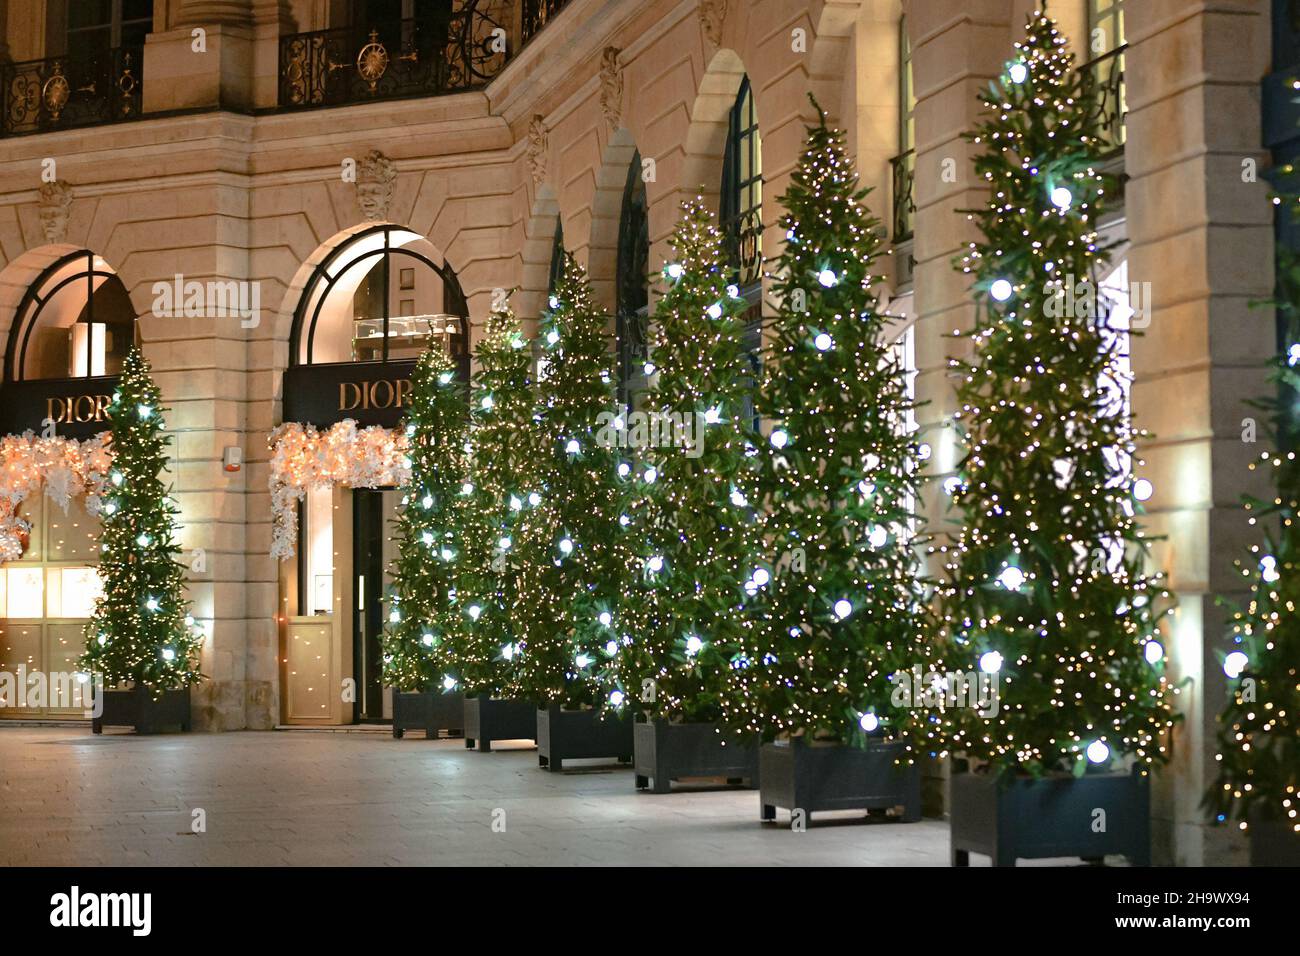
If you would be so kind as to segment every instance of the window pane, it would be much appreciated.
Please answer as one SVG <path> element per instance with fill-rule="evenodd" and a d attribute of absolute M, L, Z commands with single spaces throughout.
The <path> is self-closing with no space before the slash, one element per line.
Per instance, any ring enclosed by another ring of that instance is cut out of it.
<path fill-rule="evenodd" d="M 7 617 L 11 619 L 40 619 L 44 613 L 44 569 L 40 567 L 10 567 L 6 569 L 7 585 Z"/>
<path fill-rule="evenodd" d="M 124 21 L 141 20 L 152 20 L 153 10 L 153 0 L 122 0 L 122 17 Z"/>
<path fill-rule="evenodd" d="M 72 0 L 68 4 L 68 29 L 73 30 L 85 27 L 107 25 L 111 23 L 112 13 L 112 0 Z"/>

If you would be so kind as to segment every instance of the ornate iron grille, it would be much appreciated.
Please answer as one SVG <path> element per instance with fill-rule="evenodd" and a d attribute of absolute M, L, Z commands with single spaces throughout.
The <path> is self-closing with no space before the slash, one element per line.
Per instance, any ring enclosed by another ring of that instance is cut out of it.
<path fill-rule="evenodd" d="M 523 0 L 521 12 L 521 35 L 522 43 L 526 44 L 552 20 L 567 4 L 569 0 Z"/>
<path fill-rule="evenodd" d="M 491 3 L 468 0 L 456 9 L 447 8 L 432 16 L 282 36 L 279 51 L 279 103 L 281 108 L 294 109 L 459 92 L 482 87 L 503 68 L 509 57 L 507 28 L 486 12 Z"/>
<path fill-rule="evenodd" d="M 143 48 L 135 46 L 111 49 L 92 56 L 73 58 L 62 56 L 0 65 L 0 79 L 2 83 L 3 113 L 0 117 L 0 135 L 33 133 L 134 119 L 141 115 Z"/>
<path fill-rule="evenodd" d="M 1126 139 L 1126 116 L 1127 110 L 1125 80 L 1125 54 L 1128 48 L 1125 44 L 1081 66 L 1080 70 L 1088 76 L 1097 95 L 1097 108 L 1090 120 L 1093 131 L 1113 153 L 1122 150 Z"/>

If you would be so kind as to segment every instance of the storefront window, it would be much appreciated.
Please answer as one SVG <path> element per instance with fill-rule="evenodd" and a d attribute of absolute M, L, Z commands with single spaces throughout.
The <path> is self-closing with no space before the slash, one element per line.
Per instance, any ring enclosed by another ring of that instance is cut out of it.
<path fill-rule="evenodd" d="M 22 667 L 28 675 L 39 672 L 51 677 L 75 672 L 84 644 L 83 629 L 102 593 L 102 582 L 94 565 L 98 520 L 86 512 L 84 499 L 73 499 L 66 512 L 44 496 L 34 496 L 23 502 L 18 514 L 32 525 L 22 557 L 0 568 L 0 670 L 16 675 Z M 13 707 L 0 711 L 0 715 L 11 717 L 81 715 L 82 707 L 59 706 L 73 701 L 50 701 L 43 707 Z"/>
<path fill-rule="evenodd" d="M 426 239 L 400 227 L 376 226 L 359 233 L 329 254 L 311 276 L 299 306 L 294 325 L 294 363 L 307 365 L 348 362 L 393 362 L 416 359 L 432 342 L 441 342 L 453 356 L 466 355 L 464 298 L 452 269 L 437 261 L 437 253 Z"/>
<path fill-rule="evenodd" d="M 100 256 L 83 250 L 58 259 L 31 285 L 19 305 L 10 333 L 7 352 L 6 377 L 11 381 L 117 375 L 135 336 L 135 311 L 125 286 Z"/>

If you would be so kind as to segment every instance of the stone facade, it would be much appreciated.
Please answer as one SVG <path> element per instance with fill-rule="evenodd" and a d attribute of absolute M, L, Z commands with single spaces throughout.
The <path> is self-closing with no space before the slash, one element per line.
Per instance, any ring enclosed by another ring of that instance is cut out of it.
<path fill-rule="evenodd" d="M 778 204 L 812 112 L 809 91 L 849 134 L 877 215 L 890 221 L 891 159 L 899 145 L 899 17 L 906 13 L 916 98 L 915 279 L 894 289 L 896 309 L 912 322 L 922 420 L 942 472 L 959 454 L 942 422 L 953 409 L 946 333 L 971 321 L 971 301 L 951 259 L 971 233 L 962 210 L 982 201 L 963 134 L 977 114 L 976 91 L 1002 70 L 1031 6 L 1026 0 L 711 0 L 573 0 L 481 91 L 291 112 L 277 110 L 279 37 L 326 27 L 333 4 L 306 0 L 159 1 L 145 53 L 142 120 L 7 138 L 0 162 L 0 342 L 26 285 L 58 252 L 89 247 L 119 273 L 137 310 L 142 340 L 170 408 L 184 546 L 208 551 L 207 570 L 190 581 L 198 616 L 211 622 L 199 723 L 210 730 L 266 729 L 279 723 L 279 569 L 270 556 L 267 434 L 279 422 L 291 319 L 310 266 L 339 234 L 369 219 L 386 219 L 427 237 L 460 277 L 476 335 L 496 289 L 518 287 L 515 306 L 527 320 L 545 295 L 555 225 L 591 273 L 600 302 L 613 308 L 620 203 L 633 153 L 655 161 L 647 187 L 652 268 L 661 262 L 680 200 L 697 192 L 717 204 L 728 114 L 744 75 L 752 82 L 763 139 L 765 251 L 779 247 Z M 1134 345 L 1134 411 L 1152 433 L 1144 471 L 1155 482 L 1150 524 L 1181 604 L 1171 648 L 1176 673 L 1187 678 L 1175 764 L 1161 777 L 1157 858 L 1189 864 L 1228 860 L 1237 849 L 1206 828 L 1197 803 L 1213 767 L 1212 716 L 1225 689 L 1214 657 L 1224 628 L 1214 597 L 1240 588 L 1231 566 L 1249 537 L 1238 503 L 1253 448 L 1239 440 L 1245 401 L 1262 390 L 1260 364 L 1274 351 L 1272 316 L 1248 305 L 1272 289 L 1271 212 L 1264 184 L 1241 182 L 1242 159 L 1266 160 L 1261 146 L 1259 80 L 1268 69 L 1269 21 L 1263 0 L 1146 0 L 1129 10 L 1127 196 L 1124 220 L 1114 224 L 1134 280 L 1150 283 L 1154 306 L 1147 334 Z M 261 322 L 151 317 L 151 285 L 178 274 L 261 283 Z M 19 62 L 48 55 L 44 0 L 0 1 L 0 52 Z M 1057 0 L 1051 7 L 1086 59 L 1087 14 L 1084 0 Z M 222 449 L 240 445 L 247 465 L 238 475 L 222 472 Z M 352 183 L 339 173 L 348 159 L 367 172 Z M 41 177 L 49 159 L 56 168 L 57 188 Z M 942 523 L 943 502 L 931 501 L 926 512 Z M 501 0 L 498 11 L 511 22 L 516 5 Z M 203 31 L 205 52 L 194 52 L 195 30 Z"/>

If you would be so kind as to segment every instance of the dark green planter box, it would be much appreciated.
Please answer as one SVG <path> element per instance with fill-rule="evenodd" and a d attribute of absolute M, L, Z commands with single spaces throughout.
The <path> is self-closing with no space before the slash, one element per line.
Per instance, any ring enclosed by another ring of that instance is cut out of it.
<path fill-rule="evenodd" d="M 528 701 L 479 697 L 466 697 L 464 703 L 464 723 L 465 745 L 468 750 L 474 748 L 476 743 L 480 752 L 490 752 L 493 741 L 521 739 L 537 740 L 537 706 Z"/>
<path fill-rule="evenodd" d="M 596 710 L 564 710 L 557 704 L 536 710 L 536 726 L 539 766 L 552 771 L 562 771 L 564 760 L 607 758 L 630 764 L 633 751 L 633 723 L 630 715 L 601 717 Z"/>
<path fill-rule="evenodd" d="M 393 691 L 393 738 L 401 739 L 407 730 L 424 730 L 426 739 L 436 739 L 440 730 L 446 730 L 452 736 L 459 736 L 464 726 L 464 697 L 462 693 L 422 692 L 407 692 Z"/>
<path fill-rule="evenodd" d="M 130 726 L 139 734 L 155 734 L 173 728 L 185 732 L 191 731 L 191 704 L 189 687 L 165 691 L 157 700 L 146 688 L 134 688 L 129 690 L 107 689 L 101 691 L 103 704 L 101 716 L 92 718 L 92 733 L 101 734 L 104 726 Z"/>
<path fill-rule="evenodd" d="M 635 723 L 633 732 L 635 781 L 637 789 L 651 788 L 655 794 L 670 793 L 672 779 L 710 777 L 726 777 L 730 783 L 746 782 L 751 789 L 758 786 L 758 745 L 756 741 L 748 741 L 720 734 L 716 723 L 674 723 L 661 719 Z"/>
<path fill-rule="evenodd" d="M 1077 778 L 1067 774 L 1036 778 L 954 771 L 950 780 L 950 821 L 952 866 L 968 866 L 971 851 L 991 857 L 994 866 L 1014 866 L 1017 859 L 1077 857 L 1093 861 L 1108 855 L 1125 855 L 1134 866 L 1150 866 L 1150 777 L 1135 773 L 1090 773 Z M 1093 832 L 1098 809 L 1105 812 L 1105 832 Z"/>
<path fill-rule="evenodd" d="M 761 747 L 759 764 L 761 817 L 765 821 L 775 821 L 777 807 L 803 811 L 805 823 L 810 825 L 814 811 L 848 810 L 853 809 L 876 810 L 903 807 L 902 822 L 915 822 L 921 819 L 920 775 L 918 766 L 896 766 L 894 760 L 906 749 L 899 743 L 872 743 L 863 748 L 844 746 L 814 747 L 797 739 L 787 744 L 768 743 Z"/>
<path fill-rule="evenodd" d="M 1300 834 L 1293 829 L 1294 822 L 1266 816 L 1256 812 L 1251 814 L 1248 828 L 1251 866 L 1273 866 L 1300 867 Z"/>

